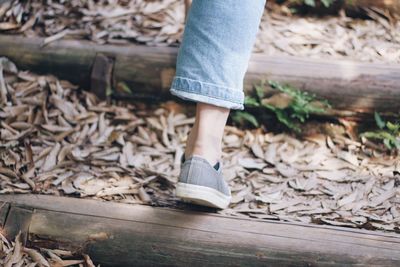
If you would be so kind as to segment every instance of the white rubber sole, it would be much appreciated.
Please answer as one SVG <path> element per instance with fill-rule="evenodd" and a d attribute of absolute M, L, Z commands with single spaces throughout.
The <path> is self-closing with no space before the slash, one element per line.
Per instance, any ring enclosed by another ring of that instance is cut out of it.
<path fill-rule="evenodd" d="M 230 202 L 231 198 L 230 196 L 227 196 L 215 189 L 203 186 L 196 185 L 183 183 L 178 183 L 176 187 L 176 196 L 180 198 L 185 202 L 193 203 L 199 205 L 211 207 L 216 208 L 223 209 L 227 208 Z"/>

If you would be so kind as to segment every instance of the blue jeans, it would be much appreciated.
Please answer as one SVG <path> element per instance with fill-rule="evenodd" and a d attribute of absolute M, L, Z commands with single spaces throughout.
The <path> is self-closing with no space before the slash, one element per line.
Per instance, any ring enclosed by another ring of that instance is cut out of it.
<path fill-rule="evenodd" d="M 254 43 L 265 4 L 265 0 L 194 0 L 191 7 L 177 59 L 176 75 L 173 80 L 170 91 L 174 95 L 187 100 L 206 103 L 230 109 L 243 109 L 244 96 L 243 89 L 243 80 Z"/>

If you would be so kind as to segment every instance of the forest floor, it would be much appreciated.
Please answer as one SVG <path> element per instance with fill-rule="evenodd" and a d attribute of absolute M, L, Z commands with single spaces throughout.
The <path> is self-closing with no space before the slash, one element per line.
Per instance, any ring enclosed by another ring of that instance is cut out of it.
<path fill-rule="evenodd" d="M 142 103 L 131 104 L 124 102 L 101 102 L 92 94 L 54 76 L 41 76 L 25 71 L 18 71 L 15 65 L 3 58 L 1 62 L 3 71 L 0 76 L 1 92 L 7 97 L 0 110 L 0 194 L 20 194 L 29 193 L 59 195 L 82 198 L 89 198 L 126 203 L 192 209 L 190 205 L 179 202 L 174 193 L 187 134 L 194 121 L 194 117 L 188 117 L 187 107 L 171 102 L 163 103 L 156 108 Z M 226 215 L 261 219 L 320 224 L 394 232 L 400 232 L 400 156 L 395 154 L 390 155 L 361 140 L 342 125 L 324 122 L 306 125 L 302 136 L 285 133 L 266 132 L 262 129 L 246 130 L 230 125 L 226 127 L 223 143 L 223 173 L 231 188 L 233 197 L 229 208 L 224 210 L 204 209 L 209 212 L 215 212 Z M 8 241 L 0 233 L 0 263 L 18 262 L 26 264 L 42 262 L 43 266 L 93 266 L 89 256 L 66 251 L 23 248 L 20 240 Z"/>
<path fill-rule="evenodd" d="M 187 112 L 187 107 L 166 101 L 157 107 L 140 103 L 112 102 L 101 102 L 92 94 L 56 77 L 38 75 L 25 71 L 19 71 L 9 62 L 1 60 L 0 94 L 10 100 L 0 104 L 0 193 L 34 193 L 98 199 L 135 204 L 191 208 L 175 199 L 174 192 L 187 134 L 194 120 Z M 344 125 L 325 122 L 306 125 L 302 135 L 268 132 L 263 129 L 248 130 L 232 125 L 226 127 L 223 143 L 223 157 L 224 175 L 232 190 L 232 203 L 227 210 L 207 210 L 231 216 L 322 224 L 400 233 L 400 156 L 382 151 L 361 140 Z M 151 46 L 179 46 L 184 24 L 184 11 L 183 0 L 138 1 L 77 1 L 50 2 L 44 6 L 40 0 L 26 1 L 13 0 L 0 3 L 0 33 L 45 37 L 46 44 L 62 38 L 87 39 L 99 43 L 139 43 Z M 400 62 L 400 23 L 386 19 L 370 10 L 373 20 L 356 19 L 340 16 L 319 18 L 293 16 L 264 12 L 254 51 L 272 55 L 288 55 L 318 58 L 334 58 L 374 62 Z M 0 232 L 0 264 L 21 263 L 25 266 L 38 261 L 44 266 L 94 266 L 88 255 L 72 255 L 68 251 L 24 248 L 18 238 L 13 242 L 7 241 Z"/>

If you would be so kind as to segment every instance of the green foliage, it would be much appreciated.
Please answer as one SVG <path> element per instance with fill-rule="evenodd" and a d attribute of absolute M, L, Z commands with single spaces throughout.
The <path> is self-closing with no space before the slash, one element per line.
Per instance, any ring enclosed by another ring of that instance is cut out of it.
<path fill-rule="evenodd" d="M 260 105 L 260 104 L 256 98 L 251 98 L 253 97 L 246 96 L 244 101 L 244 105 L 246 106 L 253 107 L 259 107 Z"/>
<path fill-rule="evenodd" d="M 125 83 L 123 82 L 119 82 L 117 85 L 117 90 L 124 93 L 131 95 L 132 95 L 132 91 L 129 86 Z"/>
<path fill-rule="evenodd" d="M 304 0 L 304 2 L 305 4 L 310 6 L 315 7 L 316 3 L 315 4 L 315 0 Z"/>
<path fill-rule="evenodd" d="M 385 122 L 384 122 L 379 114 L 380 113 L 375 112 L 374 115 L 377 126 L 381 129 L 383 129 L 385 126 L 386 125 Z"/>
<path fill-rule="evenodd" d="M 258 126 L 259 128 L 259 124 L 255 116 L 248 112 L 242 111 L 236 111 L 232 116 L 233 121 L 234 121 L 239 124 L 243 125 L 246 122 L 250 123 L 253 126 L 257 128 Z"/>
<path fill-rule="evenodd" d="M 278 121 L 290 129 L 300 133 L 300 124 L 306 121 L 311 113 L 316 114 L 323 114 L 330 105 L 325 101 L 316 101 L 315 96 L 299 90 L 287 85 L 282 85 L 276 82 L 270 81 L 269 84 L 272 89 L 279 91 L 269 97 L 266 96 L 265 82 L 255 86 L 255 93 L 253 98 L 249 96 L 245 98 L 245 106 L 249 108 L 258 108 L 264 111 L 269 111 L 275 114 Z M 235 122 L 246 121 L 255 126 L 259 124 L 256 117 L 246 112 L 240 111 L 233 115 L 233 119 Z"/>
<path fill-rule="evenodd" d="M 385 122 L 379 114 L 376 111 L 374 115 L 376 124 L 380 130 L 370 131 L 361 134 L 361 137 L 362 136 L 369 139 L 378 140 L 382 142 L 389 150 L 396 149 L 400 150 L 400 122 Z"/>

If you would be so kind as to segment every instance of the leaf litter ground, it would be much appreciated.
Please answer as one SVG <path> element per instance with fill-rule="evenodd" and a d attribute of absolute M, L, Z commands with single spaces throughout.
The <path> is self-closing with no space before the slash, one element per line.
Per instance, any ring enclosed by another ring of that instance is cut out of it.
<path fill-rule="evenodd" d="M 37 266 L 48 267 L 65 267 L 63 266 L 96 267 L 88 255 L 83 254 L 78 257 L 69 251 L 57 249 L 51 249 L 39 248 L 35 249 L 24 247 L 20 239 L 20 235 L 17 236 L 13 242 L 8 241 L 0 232 L 0 264 L 5 267 L 26 266 L 33 267 Z"/>
<path fill-rule="evenodd" d="M 0 75 L 0 193 L 37 193 L 101 199 L 112 201 L 181 207 L 173 196 L 174 186 L 179 169 L 179 158 L 183 152 L 185 139 L 193 120 L 172 108 L 142 111 L 133 105 L 119 103 L 112 105 L 100 102 L 91 94 L 79 90 L 69 83 L 50 76 L 39 76 L 25 72 L 18 72 L 10 63 L 2 60 Z M 234 216 L 305 222 L 391 231 L 399 231 L 400 181 L 398 157 L 390 157 L 368 149 L 365 145 L 338 134 L 308 136 L 300 140 L 285 134 L 274 134 L 258 131 L 245 131 L 232 127 L 227 127 L 224 139 L 224 155 L 225 175 L 232 188 L 233 200 L 229 209 L 219 212 Z M 46 37 L 46 44 L 62 38 L 89 39 L 98 43 L 122 43 L 135 42 L 159 46 L 179 44 L 184 24 L 184 1 L 168 0 L 146 1 L 65 1 L 61 2 L 13 1 L 0 3 L 0 32 Z M 357 20 L 343 16 L 320 19 L 283 16 L 278 14 L 265 12 L 254 51 L 274 55 L 290 55 L 320 58 L 338 58 L 368 61 L 400 62 L 400 23 L 386 20 L 370 9 L 371 20 Z M 88 255 L 75 255 L 67 251 L 38 248 L 32 249 L 23 247 L 18 237 L 11 243 L 0 234 L 0 264 L 6 266 L 36 266 L 94 266 Z"/>

